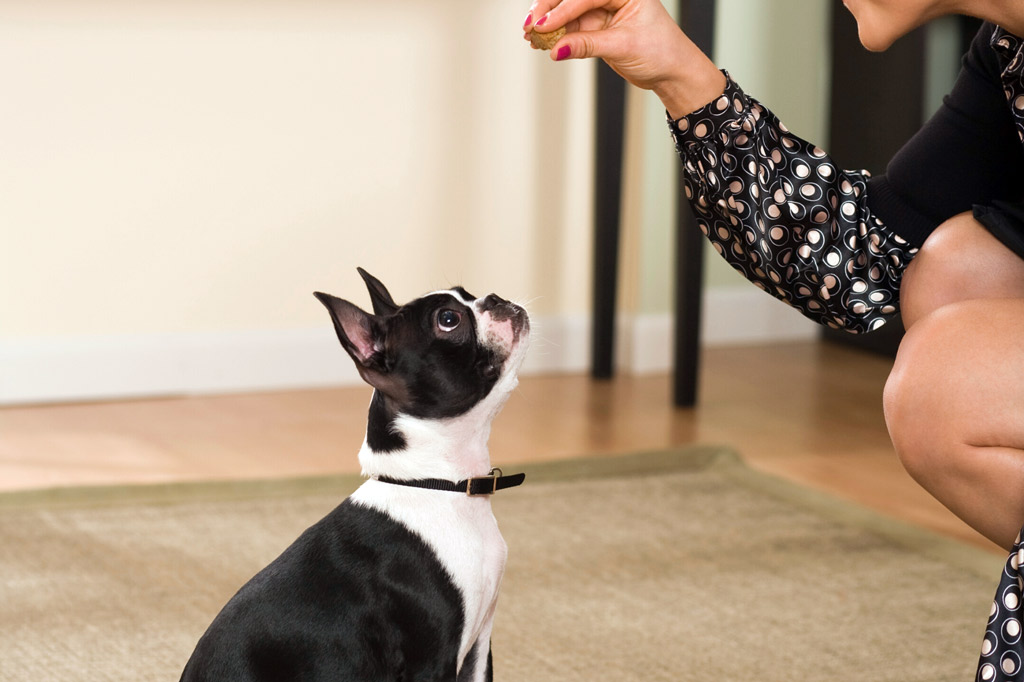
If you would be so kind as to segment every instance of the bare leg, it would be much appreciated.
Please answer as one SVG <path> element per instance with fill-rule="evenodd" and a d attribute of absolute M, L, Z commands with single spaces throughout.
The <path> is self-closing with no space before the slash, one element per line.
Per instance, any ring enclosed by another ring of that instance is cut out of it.
<path fill-rule="evenodd" d="M 917 321 L 947 304 L 968 300 L 988 298 L 1024 298 L 1024 261 L 995 238 L 967 212 L 952 218 L 938 227 L 927 240 L 917 257 L 912 261 L 905 274 L 901 288 L 901 311 L 905 327 L 910 330 Z"/>
<path fill-rule="evenodd" d="M 947 305 L 916 323 L 905 337 L 885 393 L 886 419 L 897 451 L 907 470 L 921 485 L 972 527 L 1008 550 L 1024 520 L 1024 302 L 1020 299 L 980 299 Z"/>
<path fill-rule="evenodd" d="M 908 329 L 884 392 L 886 420 L 896 450 L 908 472 L 936 498 L 976 530 L 1009 550 L 1024 520 L 1024 263 L 966 214 L 948 221 L 930 238 L 906 274 L 901 297 Z"/>

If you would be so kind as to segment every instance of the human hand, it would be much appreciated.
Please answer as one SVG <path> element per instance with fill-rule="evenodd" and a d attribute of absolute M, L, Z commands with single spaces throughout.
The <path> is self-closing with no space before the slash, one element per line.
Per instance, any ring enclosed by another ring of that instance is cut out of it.
<path fill-rule="evenodd" d="M 556 61 L 596 57 L 601 58 L 622 77 L 635 86 L 653 91 L 660 97 L 672 116 L 678 118 L 711 101 L 725 89 L 725 77 L 682 31 L 659 0 L 534 0 L 523 27 L 528 41 L 530 31 L 552 32 L 564 26 L 568 33 L 551 49 L 551 58 Z"/>

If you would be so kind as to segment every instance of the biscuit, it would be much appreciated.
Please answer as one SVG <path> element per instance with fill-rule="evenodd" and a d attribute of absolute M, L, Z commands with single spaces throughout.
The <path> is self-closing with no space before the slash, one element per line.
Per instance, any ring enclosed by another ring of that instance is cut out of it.
<path fill-rule="evenodd" d="M 535 28 L 530 34 L 530 40 L 533 46 L 545 50 L 551 50 L 557 42 L 566 34 L 566 29 L 563 27 L 551 32 L 545 33 L 538 32 Z"/>

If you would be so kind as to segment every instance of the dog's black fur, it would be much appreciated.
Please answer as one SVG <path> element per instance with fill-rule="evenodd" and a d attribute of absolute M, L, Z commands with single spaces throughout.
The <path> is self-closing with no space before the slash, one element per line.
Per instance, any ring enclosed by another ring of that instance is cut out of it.
<path fill-rule="evenodd" d="M 200 641 L 182 675 L 182 681 L 312 682 L 322 680 L 369 681 L 457 680 L 455 666 L 462 626 L 461 595 L 423 539 L 379 511 L 363 508 L 346 501 L 303 534 L 280 557 L 249 581 L 225 606 Z"/>

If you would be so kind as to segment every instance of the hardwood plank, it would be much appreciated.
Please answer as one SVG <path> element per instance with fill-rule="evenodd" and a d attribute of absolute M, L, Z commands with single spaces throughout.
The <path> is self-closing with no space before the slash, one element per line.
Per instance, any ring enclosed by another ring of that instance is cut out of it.
<path fill-rule="evenodd" d="M 881 394 L 891 359 L 829 343 L 809 343 L 705 349 L 699 404 L 691 408 L 673 408 L 671 378 L 665 375 L 596 380 L 580 375 L 526 377 L 494 425 L 490 451 L 495 465 L 659 449 L 693 443 L 731 445 L 751 466 L 850 499 L 883 512 L 990 549 L 994 547 L 971 530 L 915 484 L 896 460 L 882 417 Z M 363 387 L 84 404 L 0 408 L 0 490 L 76 485 L 218 479 L 244 479 L 358 471 L 357 452 L 363 438 L 370 389 Z"/>

